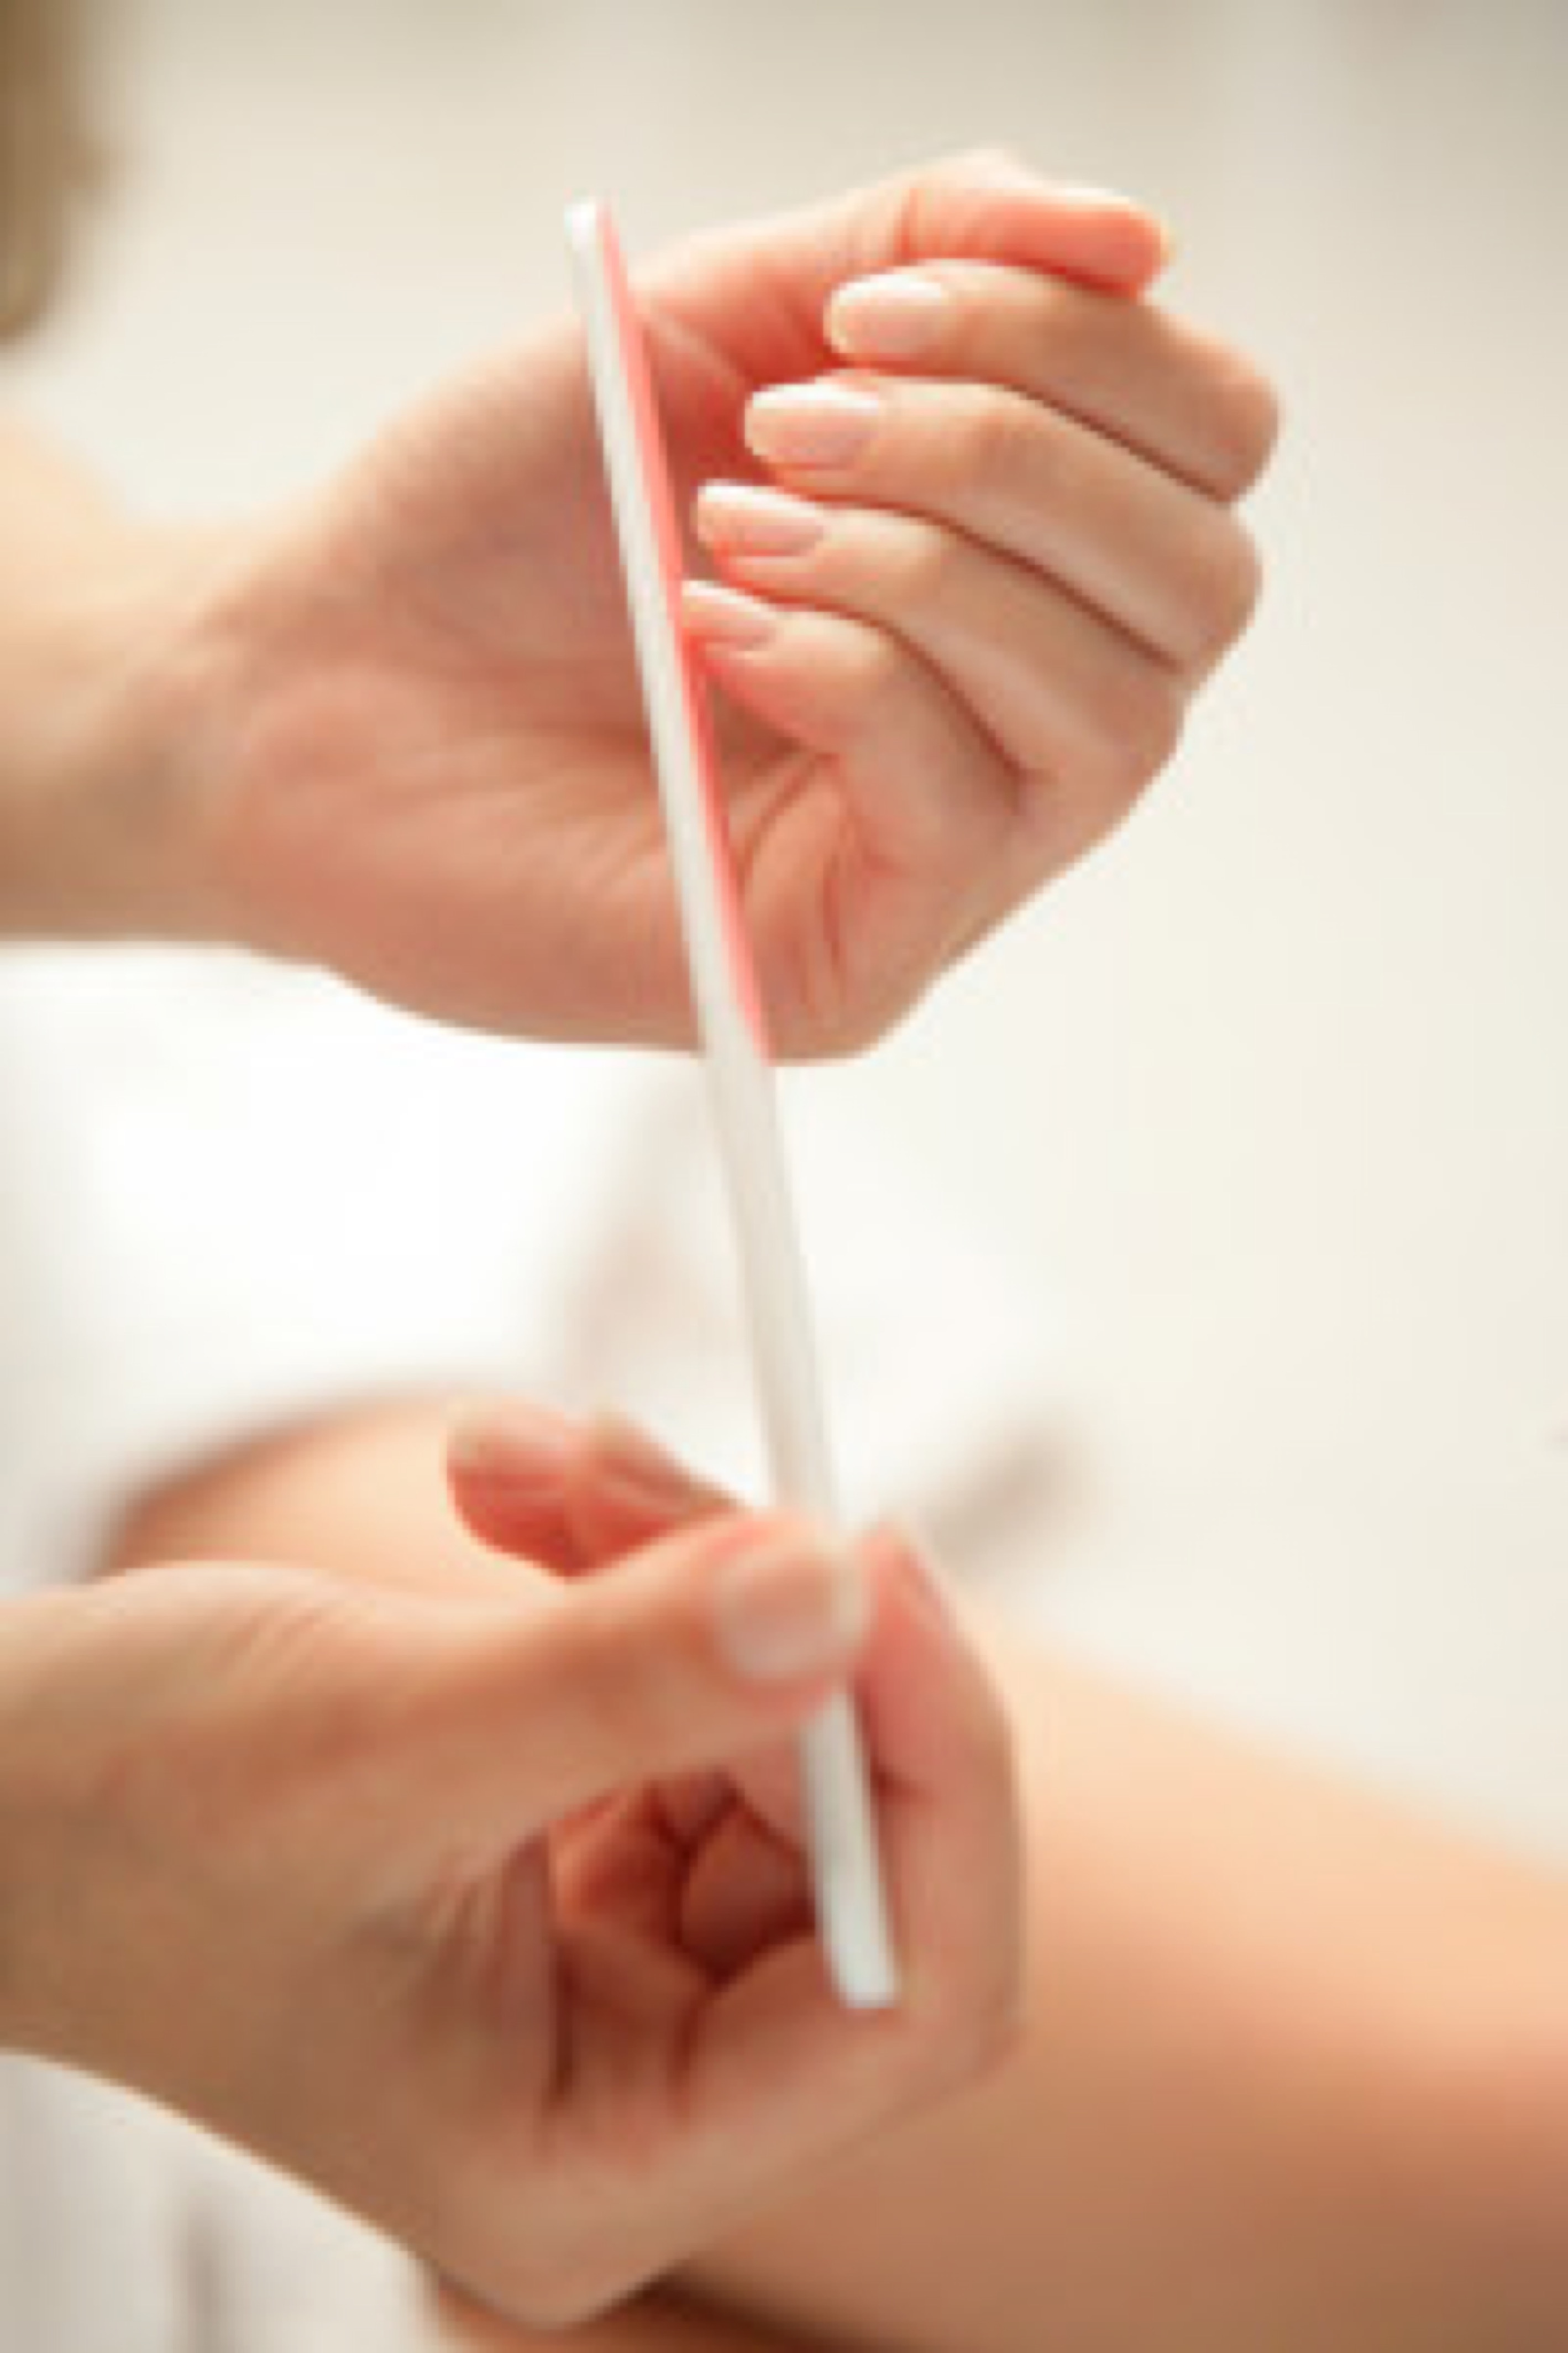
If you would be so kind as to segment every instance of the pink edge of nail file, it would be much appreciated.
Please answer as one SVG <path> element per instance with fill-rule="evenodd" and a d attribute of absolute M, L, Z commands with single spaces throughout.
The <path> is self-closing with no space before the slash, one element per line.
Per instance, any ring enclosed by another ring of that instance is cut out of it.
<path fill-rule="evenodd" d="M 646 350 L 613 223 L 603 206 L 584 202 L 569 209 L 567 229 L 658 780 L 742 1271 L 755 1377 L 775 1499 L 835 1532 L 842 1523 L 827 1440 L 805 1276 L 784 1158 L 760 997 L 738 898 L 702 691 L 680 621 L 681 543 Z M 802 1736 L 804 1782 L 818 1927 L 835 1988 L 849 2008 L 888 2008 L 899 1995 L 867 1772 L 853 1701 L 841 1693 L 813 1715 Z"/>

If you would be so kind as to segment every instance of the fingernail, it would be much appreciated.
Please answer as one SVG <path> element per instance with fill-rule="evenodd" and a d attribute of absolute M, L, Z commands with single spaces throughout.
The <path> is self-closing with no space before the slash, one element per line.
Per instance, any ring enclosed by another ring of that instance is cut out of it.
<path fill-rule="evenodd" d="M 681 591 L 682 616 L 688 633 L 698 639 L 745 649 L 761 646 L 772 636 L 777 622 L 773 609 L 762 601 L 720 585 L 704 581 L 687 581 Z"/>
<path fill-rule="evenodd" d="M 834 381 L 766 389 L 752 399 L 745 415 L 745 436 L 752 451 L 766 459 L 786 465 L 830 466 L 852 460 L 868 441 L 881 411 L 882 403 L 870 392 Z"/>
<path fill-rule="evenodd" d="M 845 1551 L 826 1547 L 804 1530 L 795 1535 L 774 1533 L 721 1569 L 715 1591 L 716 1629 L 722 1650 L 735 1671 L 753 1681 L 779 1681 L 824 1672 L 847 1664 L 865 1635 L 870 1614 L 869 1592 L 858 1563 Z"/>
<path fill-rule="evenodd" d="M 625 1508 L 640 1515 L 667 1518 L 723 1501 L 714 1489 L 696 1478 L 640 1430 L 616 1416 L 607 1415 L 596 1419 L 588 1436 L 599 1483 Z"/>
<path fill-rule="evenodd" d="M 902 359 L 925 349 L 937 336 L 952 299 L 942 282 L 920 272 L 905 270 L 877 275 L 840 287 L 832 297 L 825 317 L 828 338 L 837 350 L 850 357 Z"/>
<path fill-rule="evenodd" d="M 957 1623 L 957 1614 L 946 1575 L 939 1564 L 939 1553 L 927 1534 L 912 1517 L 878 1522 L 862 1539 L 862 1553 L 872 1565 L 880 1559 L 888 1561 L 898 1576 L 910 1582 L 934 1613 L 950 1626 Z"/>
<path fill-rule="evenodd" d="M 822 509 L 810 501 L 770 488 L 711 482 L 700 492 L 695 517 L 697 533 L 705 544 L 717 551 L 769 555 L 788 555 L 805 552 L 821 539 L 827 520 Z"/>
<path fill-rule="evenodd" d="M 503 1482 L 510 1486 L 544 1492 L 557 1484 L 564 1473 L 574 1434 L 572 1423 L 549 1409 L 516 1399 L 500 1403 L 488 1399 L 460 1409 L 447 1430 L 447 1459 L 453 1469 L 468 1476 Z"/>

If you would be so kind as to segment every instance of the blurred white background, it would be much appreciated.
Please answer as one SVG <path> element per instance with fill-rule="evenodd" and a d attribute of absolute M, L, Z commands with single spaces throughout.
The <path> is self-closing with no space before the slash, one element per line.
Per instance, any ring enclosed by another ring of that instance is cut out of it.
<path fill-rule="evenodd" d="M 948 985 L 910 1029 L 867 1061 L 792 1082 L 792 1116 L 847 1092 L 959 1219 L 993 1235 L 1049 1349 L 1060 1488 L 1026 1566 L 1031 1609 L 1078 1646 L 1568 1856 L 1568 775 L 1562 748 L 1568 418 L 1568 11 L 1548 0 L 1418 5 L 1394 0 L 971 0 L 963 8 L 744 0 L 127 0 L 105 15 L 104 108 L 120 162 L 75 300 L 47 337 L 6 364 L 5 390 L 170 513 L 251 503 L 314 478 L 405 396 L 563 301 L 561 206 L 589 188 L 612 196 L 634 251 L 686 227 L 814 195 L 949 146 L 1005 140 L 1055 174 L 1124 185 L 1161 209 L 1180 238 L 1166 298 L 1258 353 L 1284 392 L 1287 438 L 1256 512 L 1270 586 L 1256 633 L 1207 700 L 1175 769 L 1126 834 Z M 909 1345 L 940 1349 L 911 1268 Z M 812 1219 L 876 1214 L 849 1197 L 809 1205 Z"/>

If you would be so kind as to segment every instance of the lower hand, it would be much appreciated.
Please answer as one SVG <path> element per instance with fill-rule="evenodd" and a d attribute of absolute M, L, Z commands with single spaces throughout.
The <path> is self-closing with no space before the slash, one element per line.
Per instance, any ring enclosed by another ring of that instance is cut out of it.
<path fill-rule="evenodd" d="M 853 1576 L 792 1522 L 744 1516 L 676 1478 L 628 1486 L 623 1454 L 544 1423 L 469 1450 L 454 1476 L 473 1525 L 527 1556 L 444 1597 L 351 1588 L 282 1569 L 189 1567 L 10 1604 L 0 1686 L 7 1929 L 0 2013 L 4 2040 L 134 2084 L 258 2151 L 379 2224 L 484 2300 L 542 2326 L 570 2322 L 691 2253 L 824 2157 L 974 2073 L 1007 2042 L 1017 2001 L 1020 1868 L 1005 1729 L 987 1685 L 916 1560 L 889 1535 L 860 1546 Z M 896 2012 L 854 2018 L 831 1995 L 813 1931 L 788 1744 L 809 1711 L 851 1674 L 862 1711 L 905 1993 Z"/>

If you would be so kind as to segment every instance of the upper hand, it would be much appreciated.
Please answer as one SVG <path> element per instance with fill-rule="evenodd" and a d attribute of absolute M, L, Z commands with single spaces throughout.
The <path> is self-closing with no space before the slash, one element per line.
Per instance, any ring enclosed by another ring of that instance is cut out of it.
<path fill-rule="evenodd" d="M 955 954 L 1111 826 L 1173 749 L 1190 691 L 1244 622 L 1257 586 L 1252 548 L 1230 508 L 1261 466 L 1273 431 L 1270 396 L 1246 363 L 1139 298 L 1164 257 L 1157 226 L 1122 201 L 1055 189 L 1002 161 L 954 160 L 801 213 L 695 240 L 637 279 L 679 494 L 727 586 L 689 589 L 686 618 L 721 689 L 723 776 L 743 901 L 775 1045 L 791 1055 L 837 1050 L 876 1035 Z M 451 1018 L 542 1035 L 672 1040 L 689 1035 L 689 998 L 578 332 L 560 325 L 393 427 L 327 492 L 231 549 L 197 615 L 203 653 L 182 721 L 220 921 L 257 944 L 331 962 L 373 988 Z M 812 454 L 780 388 L 823 387 L 852 388 L 865 435 L 854 454 Z M 886 277 L 918 290 L 889 310 Z"/>
<path fill-rule="evenodd" d="M 458 1469 L 458 1494 L 475 1525 L 542 1567 L 499 1561 L 442 1596 L 359 1589 L 279 1569 L 176 1567 L 10 1606 L 0 1696 L 8 1896 L 0 2038 L 137 2085 L 318 2184 L 489 2301 L 541 2324 L 574 2319 L 698 2250 L 813 2162 L 973 2073 L 1009 2039 L 1019 1988 L 1019 1858 L 1006 1731 L 984 1677 L 906 1547 L 886 1535 L 859 1548 L 862 1609 L 800 1526 L 743 1516 L 673 1477 L 651 1500 L 594 1440 L 557 1429 Z M 851 1673 L 862 1711 L 904 1992 L 895 2012 L 854 2018 L 832 1996 L 814 1934 L 786 1738 Z"/>

